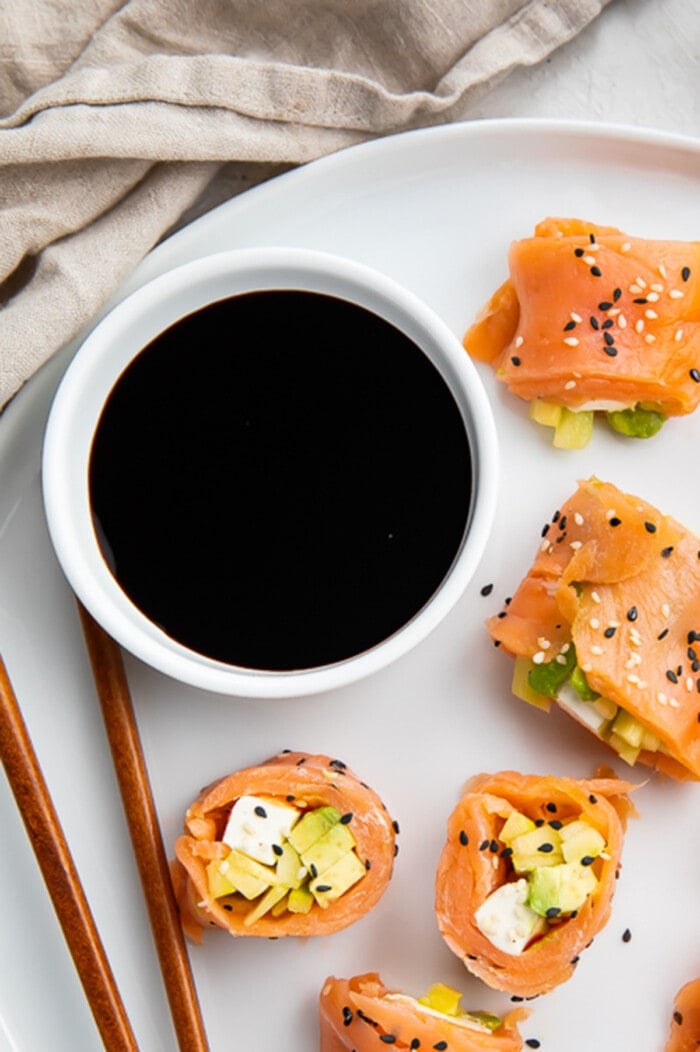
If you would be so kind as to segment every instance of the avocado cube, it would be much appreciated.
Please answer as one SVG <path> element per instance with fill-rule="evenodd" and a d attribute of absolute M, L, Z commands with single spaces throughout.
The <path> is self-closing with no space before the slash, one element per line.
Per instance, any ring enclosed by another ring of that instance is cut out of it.
<path fill-rule="evenodd" d="M 340 821 L 341 815 L 334 807 L 324 806 L 305 813 L 288 835 L 288 840 L 300 855 L 309 849 L 327 830 Z"/>
<path fill-rule="evenodd" d="M 287 908 L 289 912 L 305 914 L 309 912 L 314 902 L 314 896 L 305 886 L 290 890 L 287 902 Z"/>
<path fill-rule="evenodd" d="M 535 829 L 535 823 L 525 815 L 515 810 L 508 817 L 504 825 L 501 830 L 499 839 L 507 845 L 511 844 L 513 840 L 525 833 L 529 832 Z"/>
<path fill-rule="evenodd" d="M 562 411 L 562 407 L 553 403 L 540 399 L 535 399 L 530 403 L 529 412 L 530 419 L 542 425 L 556 428 L 560 420 Z"/>
<path fill-rule="evenodd" d="M 618 734 L 613 731 L 607 739 L 608 743 L 618 754 L 623 760 L 631 766 L 635 764 L 641 750 L 641 746 L 633 746 Z"/>
<path fill-rule="evenodd" d="M 426 995 L 417 999 L 419 1003 L 436 1011 L 449 1016 L 456 1016 L 460 1014 L 460 1003 L 462 995 L 458 990 L 439 982 L 431 985 Z"/>
<path fill-rule="evenodd" d="M 546 825 L 522 834 L 513 840 L 511 846 L 513 851 L 511 859 L 514 868 L 517 873 L 525 873 L 537 867 L 560 865 L 564 860 L 561 851 L 559 832 Z"/>
<path fill-rule="evenodd" d="M 612 725 L 612 731 L 625 741 L 626 743 L 634 748 L 640 748 L 644 731 L 643 725 L 634 717 L 624 709 L 620 709 Z"/>
<path fill-rule="evenodd" d="M 605 848 L 606 844 L 604 837 L 589 823 L 583 819 L 579 819 L 564 826 L 560 832 L 563 859 L 567 863 L 578 863 L 584 858 L 597 858 Z"/>
<path fill-rule="evenodd" d="M 598 882 L 592 870 L 577 863 L 565 863 L 552 867 L 540 867 L 532 870 L 528 877 L 529 889 L 528 906 L 542 917 L 550 917 L 573 912 L 581 908 L 590 894 L 596 889 Z"/>
<path fill-rule="evenodd" d="M 309 888 L 319 906 L 326 908 L 340 897 L 351 887 L 365 875 L 367 869 L 354 852 L 349 852 L 321 875 L 309 882 Z"/>
<path fill-rule="evenodd" d="M 206 870 L 209 895 L 213 898 L 219 898 L 233 894 L 236 890 L 235 886 L 231 883 L 225 873 L 221 872 L 222 859 L 214 859 L 207 865 Z"/>
<path fill-rule="evenodd" d="M 594 415 L 593 411 L 573 411 L 566 408 L 562 408 L 561 416 L 555 428 L 553 444 L 556 448 L 567 449 L 582 449 L 589 443 L 593 433 Z"/>
<path fill-rule="evenodd" d="M 274 906 L 288 894 L 288 889 L 280 886 L 270 887 L 267 891 L 257 903 L 246 915 L 244 921 L 244 926 L 249 927 L 271 910 Z"/>
<path fill-rule="evenodd" d="M 226 877 L 233 887 L 249 900 L 256 898 L 268 888 L 276 883 L 274 870 L 259 863 L 235 849 L 220 864 L 220 871 Z"/>
<path fill-rule="evenodd" d="M 310 848 L 301 855 L 301 860 L 307 869 L 313 873 L 312 865 L 319 876 L 355 847 L 355 840 L 347 825 L 338 822 L 324 833 Z"/>
<path fill-rule="evenodd" d="M 299 888 L 306 876 L 299 854 L 287 840 L 282 846 L 275 870 L 275 883 L 290 888 Z"/>
<path fill-rule="evenodd" d="M 288 896 L 284 897 L 274 905 L 270 911 L 271 916 L 276 917 L 280 916 L 287 911 L 288 905 Z"/>

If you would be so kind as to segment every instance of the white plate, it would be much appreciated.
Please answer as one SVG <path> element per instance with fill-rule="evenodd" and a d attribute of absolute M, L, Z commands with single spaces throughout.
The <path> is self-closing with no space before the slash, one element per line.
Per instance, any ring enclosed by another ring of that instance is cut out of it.
<path fill-rule="evenodd" d="M 203 783 L 287 747 L 338 755 L 378 790 L 401 825 L 400 850 L 393 884 L 376 910 L 347 931 L 321 940 L 238 940 L 213 931 L 191 955 L 212 1052 L 241 1048 L 308 1052 L 317 1045 L 316 997 L 325 977 L 377 969 L 388 983 L 418 995 L 436 979 L 464 988 L 467 1006 L 505 1010 L 510 1000 L 471 978 L 439 938 L 433 914 L 433 875 L 449 814 L 468 775 L 507 768 L 584 776 L 612 755 L 562 715 L 545 716 L 510 697 L 510 663 L 491 646 L 481 623 L 514 588 L 532 559 L 541 524 L 584 476 L 595 473 L 643 497 L 700 531 L 700 497 L 679 466 L 697 463 L 700 416 L 672 421 L 648 444 L 622 440 L 601 428 L 582 453 L 558 452 L 484 369 L 482 374 L 497 417 L 502 446 L 501 497 L 491 544 L 469 591 L 438 630 L 394 666 L 357 685 L 313 698 L 251 702 L 204 694 L 176 684 L 129 658 L 128 670 L 165 842 L 173 843 L 185 809 Z M 177 263 L 227 248 L 274 243 L 333 251 L 374 265 L 418 293 L 460 334 L 504 274 L 506 246 L 546 214 L 576 215 L 650 237 L 699 238 L 700 144 L 692 140 L 618 127 L 525 121 L 473 123 L 411 133 L 341 152 L 234 199 L 165 242 L 138 268 L 117 298 Z M 175 1044 L 73 601 L 49 547 L 40 499 L 38 464 L 44 419 L 63 362 L 57 361 L 38 374 L 0 420 L 0 644 L 143 1052 L 174 1049 Z M 642 818 L 630 827 L 611 921 L 563 987 L 534 1002 L 523 1036 L 539 1038 L 543 1050 L 637 1049 L 657 1052 L 664 1044 L 674 992 L 700 970 L 697 860 L 700 855 L 699 787 L 652 779 L 635 796 Z M 3 840 L 0 882 L 4 932 L 0 944 L 0 1047 L 28 1052 L 100 1049 L 99 1041 L 5 780 L 0 783 Z M 486 583 L 495 584 L 490 599 L 479 594 Z"/>

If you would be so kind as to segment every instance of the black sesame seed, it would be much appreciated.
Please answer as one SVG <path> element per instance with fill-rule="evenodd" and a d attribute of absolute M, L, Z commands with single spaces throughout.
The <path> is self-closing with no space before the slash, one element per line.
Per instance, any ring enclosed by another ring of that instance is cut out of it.
<path fill-rule="evenodd" d="M 567 521 L 567 516 L 565 515 L 563 516 L 562 516 L 559 522 L 559 529 L 562 530 L 566 529 Z"/>
<path fill-rule="evenodd" d="M 522 1002 L 524 1001 L 524 997 L 519 995 L 511 995 L 510 1000 L 512 1002 Z"/>
<path fill-rule="evenodd" d="M 545 823 L 545 820 L 542 818 L 537 818 L 539 819 L 536 819 L 534 825 L 538 828 L 542 827 Z"/>
<path fill-rule="evenodd" d="M 432 1049 L 438 1050 L 438 1052 L 444 1052 L 448 1047 L 447 1041 L 441 1040 L 434 1045 Z"/>
<path fill-rule="evenodd" d="M 581 865 L 586 866 L 590 866 L 594 861 L 594 856 L 584 855 L 580 860 Z"/>
<path fill-rule="evenodd" d="M 678 682 L 678 678 L 676 674 L 673 670 L 669 669 L 666 672 L 666 676 L 669 681 L 675 684 L 679 683 Z"/>
<path fill-rule="evenodd" d="M 517 367 L 521 365 L 521 358 L 517 356 L 512 356 L 510 360 L 513 365 L 513 366 Z"/>
<path fill-rule="evenodd" d="M 662 640 L 667 636 L 669 632 L 669 628 L 665 628 L 658 634 L 657 639 L 657 640 L 661 641 Z"/>
<path fill-rule="evenodd" d="M 613 301 L 616 302 L 618 301 L 622 294 L 622 289 L 618 287 L 616 287 L 613 291 Z"/>
<path fill-rule="evenodd" d="M 552 919 L 556 917 L 561 913 L 561 909 L 558 907 L 551 907 L 546 910 L 546 917 Z"/>
<path fill-rule="evenodd" d="M 563 826 L 563 822 L 558 819 L 554 819 L 548 823 L 550 827 L 556 830 L 560 830 Z"/>
<path fill-rule="evenodd" d="M 576 323 L 574 320 L 570 320 L 564 327 L 563 331 L 567 332 L 572 330 L 576 327 Z"/>
<path fill-rule="evenodd" d="M 318 884 L 315 890 L 320 893 L 324 893 L 332 890 L 332 886 L 328 884 Z"/>
<path fill-rule="evenodd" d="M 648 301 L 646 297 L 638 297 L 633 300 L 633 303 L 642 305 L 647 303 Z"/>
<path fill-rule="evenodd" d="M 479 850 L 482 851 L 487 850 L 489 846 L 490 842 L 488 839 L 487 840 L 483 840 L 479 845 Z"/>
<path fill-rule="evenodd" d="M 366 859 L 364 864 L 365 866 L 366 871 L 369 871 L 371 868 L 371 863 L 370 859 Z"/>
<path fill-rule="evenodd" d="M 604 340 L 607 346 L 609 347 L 613 346 L 614 342 L 614 337 L 610 332 L 606 331 L 603 335 Z"/>
<path fill-rule="evenodd" d="M 550 802 L 546 804 L 546 810 L 550 812 L 551 813 L 556 813 L 557 811 L 557 806 L 554 802 Z"/>
<path fill-rule="evenodd" d="M 689 374 L 692 380 L 696 383 L 700 383 L 700 371 L 696 368 L 690 368 Z"/>
<path fill-rule="evenodd" d="M 395 1035 L 388 1034 L 380 1035 L 380 1041 L 386 1044 L 393 1044 L 397 1041 Z"/>
<path fill-rule="evenodd" d="M 267 812 L 263 806 L 258 805 L 254 809 L 254 813 L 258 816 L 262 818 L 267 818 Z"/>
<path fill-rule="evenodd" d="M 590 272 L 592 276 L 598 277 L 602 277 L 602 272 L 598 266 L 594 265 L 595 266 L 590 267 Z"/>
<path fill-rule="evenodd" d="M 596 239 L 595 238 L 595 234 L 591 232 L 590 232 L 588 236 L 589 236 L 589 241 L 591 244 L 595 244 Z"/>
<path fill-rule="evenodd" d="M 490 852 L 496 854 L 499 850 L 499 842 L 495 839 L 490 840 L 489 848 Z"/>
<path fill-rule="evenodd" d="M 505 611 L 502 611 L 498 613 L 497 617 L 500 619 L 502 619 L 506 617 L 507 615 Z"/>
<path fill-rule="evenodd" d="M 681 271 L 681 276 L 683 281 L 686 282 L 689 280 L 691 272 L 690 267 L 684 266 Z"/>
<path fill-rule="evenodd" d="M 698 657 L 696 650 L 690 645 L 687 649 L 687 655 L 690 661 L 695 661 Z"/>
<path fill-rule="evenodd" d="M 301 757 L 296 763 L 297 766 L 303 765 L 306 761 L 306 759 L 305 757 Z"/>
<path fill-rule="evenodd" d="M 272 850 L 275 855 L 279 857 L 283 855 L 283 848 L 277 844 L 272 844 Z"/>
<path fill-rule="evenodd" d="M 344 770 L 347 765 L 342 761 L 338 759 L 332 759 L 328 765 L 338 770 Z"/>
<path fill-rule="evenodd" d="M 509 596 L 504 599 L 504 605 L 509 606 L 512 601 L 512 597 Z"/>
<path fill-rule="evenodd" d="M 663 558 L 669 558 L 673 551 L 673 546 L 668 546 L 663 548 L 660 553 Z"/>
<path fill-rule="evenodd" d="M 547 534 L 550 528 L 550 524 L 546 523 L 543 527 L 541 531 L 541 537 L 543 537 L 544 538 Z"/>
<path fill-rule="evenodd" d="M 609 525 L 612 527 L 616 527 L 620 525 L 621 524 L 621 520 L 617 517 L 613 517 L 609 519 Z"/>
<path fill-rule="evenodd" d="M 414 1038 L 411 1042 L 410 1047 L 411 1050 L 415 1050 L 419 1048 L 421 1043 L 419 1039 L 418 1038 Z"/>
<path fill-rule="evenodd" d="M 589 794 L 588 800 L 589 799 L 590 804 L 596 804 L 597 802 L 597 797 L 593 794 Z"/>
<path fill-rule="evenodd" d="M 353 812 L 347 812 L 341 816 L 340 820 L 339 820 L 341 824 L 347 825 L 352 821 L 353 817 Z"/>
<path fill-rule="evenodd" d="M 318 872 L 316 867 L 314 863 L 311 863 L 309 867 L 309 871 L 312 878 L 314 878 L 318 876 Z"/>
<path fill-rule="evenodd" d="M 287 794 L 286 799 L 287 802 L 293 802 L 295 799 L 295 795 L 293 794 Z"/>
<path fill-rule="evenodd" d="M 579 258 L 580 258 L 585 254 L 585 250 L 581 248 L 576 248 L 574 251 L 574 255 Z"/>
<path fill-rule="evenodd" d="M 625 929 L 622 936 L 622 941 L 626 943 L 628 943 L 631 939 L 631 933 L 630 929 Z"/>
<path fill-rule="evenodd" d="M 589 320 L 592 328 L 597 331 L 600 327 L 598 319 L 594 316 L 591 316 Z"/>
<path fill-rule="evenodd" d="M 398 823 L 396 820 L 392 820 L 392 827 L 396 835 L 400 835 L 400 828 Z"/>
<path fill-rule="evenodd" d="M 552 518 L 552 523 L 556 523 L 560 517 L 560 513 L 561 514 L 559 510 L 556 510 L 553 515 Z"/>
<path fill-rule="evenodd" d="M 469 842 L 468 834 L 462 829 L 459 834 L 459 841 L 462 846 L 467 846 Z"/>
<path fill-rule="evenodd" d="M 690 630 L 687 634 L 687 644 L 690 645 L 694 642 L 700 641 L 700 633 L 693 630 Z"/>
<path fill-rule="evenodd" d="M 223 906 L 224 910 L 231 912 L 234 908 L 229 904 L 224 903 Z"/>
<path fill-rule="evenodd" d="M 602 311 L 606 311 L 612 308 L 613 304 L 609 301 L 603 301 L 598 304 L 598 309 Z"/>
<path fill-rule="evenodd" d="M 601 329 L 606 330 L 613 328 L 614 322 L 612 319 L 608 319 L 601 325 Z"/>
<path fill-rule="evenodd" d="M 657 528 L 655 524 L 649 521 L 645 521 L 644 526 L 646 531 L 651 534 L 655 533 Z"/>
<path fill-rule="evenodd" d="M 532 1038 L 526 1040 L 525 1043 L 529 1048 L 537 1049 L 540 1048 L 540 1041 L 536 1039 Z"/>
<path fill-rule="evenodd" d="M 481 588 L 480 594 L 485 597 L 489 596 L 492 592 L 494 587 L 493 583 L 489 583 Z"/>
<path fill-rule="evenodd" d="M 501 852 L 501 857 L 505 859 L 511 857 L 513 853 L 513 847 L 505 847 Z M 700 713 L 699 715 L 699 722 L 700 720 Z"/>
<path fill-rule="evenodd" d="M 539 852 L 547 854 L 552 852 L 554 849 L 552 844 L 548 842 L 543 842 L 537 849 Z"/>
<path fill-rule="evenodd" d="M 616 626 L 610 626 L 604 630 L 604 637 L 610 639 L 615 635 L 616 631 Z"/>
<path fill-rule="evenodd" d="M 676 1009 L 673 1013 L 673 1019 L 679 1026 L 682 1025 L 683 1019 L 682 1013 Z"/>
<path fill-rule="evenodd" d="M 638 614 L 637 606 L 633 606 L 628 609 L 626 616 L 628 618 L 626 619 L 632 622 L 637 620 Z"/>
<path fill-rule="evenodd" d="M 398 855 L 399 851 L 399 846 L 400 845 L 396 844 L 394 846 L 394 851 L 393 853 L 395 858 Z"/>
<path fill-rule="evenodd" d="M 476 960 L 478 959 L 476 955 L 472 954 L 467 954 L 467 958 L 471 960 Z"/>
<path fill-rule="evenodd" d="M 612 346 L 605 346 L 603 349 L 606 355 L 610 357 L 616 357 L 618 352 L 615 347 L 611 345 Z"/>
<path fill-rule="evenodd" d="M 572 965 L 576 965 L 579 961 L 580 959 L 579 955 L 578 955 L 571 959 L 570 964 Z"/>
<path fill-rule="evenodd" d="M 342 1010 L 343 1021 L 344 1026 L 349 1026 L 352 1022 L 354 1017 L 354 1013 L 348 1006 L 344 1006 Z"/>

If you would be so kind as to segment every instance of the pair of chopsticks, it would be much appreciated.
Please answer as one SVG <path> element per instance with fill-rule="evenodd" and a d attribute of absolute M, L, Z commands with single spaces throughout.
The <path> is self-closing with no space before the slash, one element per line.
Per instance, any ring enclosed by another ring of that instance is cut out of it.
<path fill-rule="evenodd" d="M 177 1039 L 182 1052 L 206 1052 L 208 1047 L 159 828 L 120 649 L 79 603 L 80 617 L 135 854 Z M 138 1046 L 34 750 L 2 657 L 0 657 L 0 756 L 99 1031 L 107 1052 L 138 1052 Z"/>

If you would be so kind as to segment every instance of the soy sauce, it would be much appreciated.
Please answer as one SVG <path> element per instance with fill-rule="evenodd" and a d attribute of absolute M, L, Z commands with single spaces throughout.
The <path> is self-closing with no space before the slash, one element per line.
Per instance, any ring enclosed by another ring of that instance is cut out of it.
<path fill-rule="evenodd" d="M 472 480 L 469 444 L 461 414 L 441 374 L 411 339 L 368 310 L 328 295 L 287 290 L 248 293 L 219 301 L 178 321 L 140 352 L 113 387 L 100 418 L 91 453 L 89 485 L 96 530 L 115 579 L 137 607 L 175 640 L 206 656 L 250 669 L 283 670 L 317 667 L 356 655 L 392 635 L 423 607 L 442 582 L 461 546 L 469 513 Z"/>

